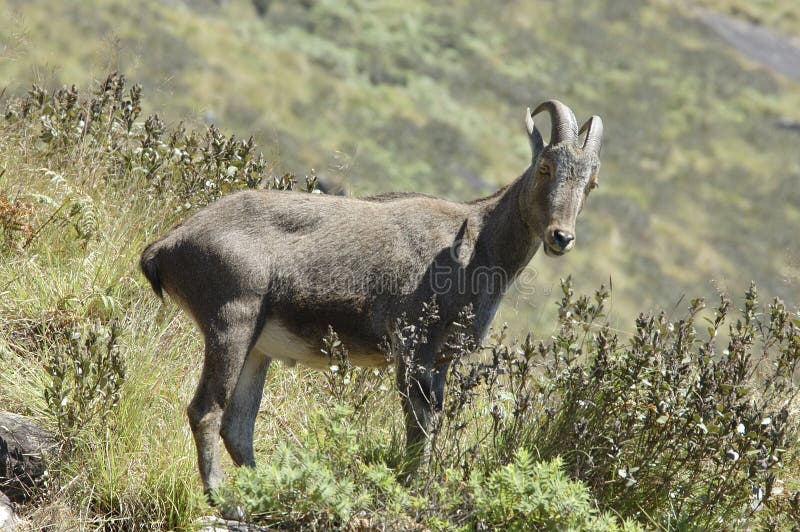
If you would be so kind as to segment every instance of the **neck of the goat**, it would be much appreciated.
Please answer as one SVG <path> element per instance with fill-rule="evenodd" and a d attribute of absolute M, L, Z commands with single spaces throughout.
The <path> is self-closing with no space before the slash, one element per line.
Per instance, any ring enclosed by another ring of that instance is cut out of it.
<path fill-rule="evenodd" d="M 486 267 L 502 269 L 507 279 L 507 284 L 511 283 L 528 263 L 541 244 L 540 239 L 534 229 L 535 213 L 531 212 L 534 207 L 523 199 L 529 196 L 529 190 L 533 185 L 533 167 L 529 167 L 520 177 L 507 187 L 484 201 L 481 206 L 484 212 L 484 221 L 477 245 L 485 253 Z"/>

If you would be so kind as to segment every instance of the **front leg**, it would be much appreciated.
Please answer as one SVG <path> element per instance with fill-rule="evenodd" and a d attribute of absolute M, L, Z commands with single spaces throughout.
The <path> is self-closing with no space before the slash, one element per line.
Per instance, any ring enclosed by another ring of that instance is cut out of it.
<path fill-rule="evenodd" d="M 398 360 L 397 377 L 398 387 L 403 399 L 403 405 L 406 421 L 406 462 L 405 474 L 413 474 L 427 455 L 427 445 L 434 416 L 442 409 L 448 365 L 434 367 L 434 356 L 418 356 L 419 361 L 411 357 L 402 357 Z M 425 354 L 426 349 L 419 354 Z"/>

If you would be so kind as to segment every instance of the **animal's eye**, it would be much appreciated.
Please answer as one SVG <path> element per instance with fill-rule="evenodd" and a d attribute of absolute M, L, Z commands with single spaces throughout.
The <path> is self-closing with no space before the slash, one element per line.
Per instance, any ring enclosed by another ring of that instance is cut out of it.
<path fill-rule="evenodd" d="M 545 164 L 544 164 L 539 167 L 538 172 L 540 176 L 545 177 L 549 177 L 551 174 L 551 170 L 549 166 Z"/>
<path fill-rule="evenodd" d="M 593 190 L 599 187 L 599 183 L 597 180 L 593 179 L 591 181 L 590 179 L 588 186 L 589 190 Z"/>

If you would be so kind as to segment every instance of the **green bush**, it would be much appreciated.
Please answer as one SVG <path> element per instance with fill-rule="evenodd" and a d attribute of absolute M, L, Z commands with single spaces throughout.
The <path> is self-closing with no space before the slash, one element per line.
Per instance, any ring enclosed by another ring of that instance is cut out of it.
<path fill-rule="evenodd" d="M 600 515 L 593 504 L 590 492 L 583 483 L 571 479 L 564 473 L 562 461 L 557 458 L 549 462 L 536 462 L 528 451 L 521 447 L 516 453 L 512 463 L 500 467 L 487 475 L 475 471 L 470 479 L 474 508 L 479 527 L 494 530 L 521 531 L 535 529 L 560 530 L 585 530 L 589 531 L 616 530 L 620 528 L 616 520 L 609 515 Z M 628 524 L 624 527 L 635 528 L 633 524 Z"/>
<path fill-rule="evenodd" d="M 451 372 L 449 395 L 435 440 L 437 447 L 434 457 L 442 464 L 459 464 L 463 469 L 492 468 L 492 464 L 509 462 L 520 448 L 534 449 L 544 461 L 560 458 L 572 478 L 584 482 L 601 508 L 644 522 L 704 528 L 732 522 L 747 523 L 759 519 L 758 509 L 784 504 L 784 495 L 773 499 L 773 487 L 792 477 L 785 461 L 795 462 L 788 452 L 798 433 L 798 422 L 789 413 L 796 407 L 798 389 L 794 379 L 800 356 L 800 320 L 779 299 L 760 310 L 754 285 L 746 292 L 740 317 L 728 326 L 731 304 L 725 295 L 708 317 L 702 300 L 692 300 L 687 315 L 672 321 L 663 313 L 637 317 L 635 332 L 624 342 L 603 316 L 610 293 L 602 287 L 593 297 L 575 297 L 569 279 L 562 284 L 558 332 L 548 341 L 537 341 L 529 336 L 522 344 L 506 343 L 502 332 L 486 348 L 485 363 L 457 357 Z"/>
<path fill-rule="evenodd" d="M 795 442 L 799 423 L 788 414 L 796 404 L 798 388 L 793 378 L 800 358 L 800 323 L 779 299 L 770 303 L 762 316 L 754 285 L 745 294 L 741 316 L 726 328 L 732 304 L 725 295 L 710 316 L 702 316 L 703 300 L 692 300 L 687 314 L 679 320 L 670 320 L 665 313 L 638 316 L 634 334 L 624 343 L 601 317 L 609 294 L 600 290 L 592 301 L 585 297 L 574 299 L 569 282 L 563 284 L 563 297 L 560 307 L 561 328 L 550 346 L 539 345 L 536 350 L 543 360 L 544 384 L 537 390 L 539 407 L 546 415 L 539 416 L 529 437 L 544 457 L 562 456 L 571 474 L 587 483 L 603 506 L 628 516 L 687 526 L 712 527 L 737 519 L 747 521 L 770 500 L 773 484 L 782 475 L 784 452 Z M 727 340 L 718 340 L 726 332 Z"/>
<path fill-rule="evenodd" d="M 371 526 L 415 526 L 419 523 L 438 529 L 454 529 L 471 528 L 501 530 L 619 530 L 618 519 L 599 513 L 585 484 L 568 478 L 559 459 L 548 462 L 535 462 L 527 451 L 519 449 L 513 462 L 485 474 L 476 470 L 465 483 L 452 469 L 435 480 L 437 486 L 409 487 L 399 483 L 396 471 L 384 463 L 369 461 L 370 450 L 351 423 L 352 410 L 342 405 L 331 410 L 315 412 L 313 426 L 322 428 L 322 432 L 305 432 L 299 443 L 282 441 L 264 464 L 253 469 L 241 468 L 228 486 L 218 493 L 217 502 L 224 508 L 238 508 L 247 520 L 279 528 L 302 528 L 327 529 L 367 523 Z M 634 529 L 634 525 L 629 523 L 623 526 Z"/>
<path fill-rule="evenodd" d="M 232 481 L 216 495 L 223 508 L 239 508 L 248 519 L 276 527 L 324 529 L 343 526 L 355 519 L 363 519 L 388 525 L 398 520 L 407 519 L 406 512 L 424 505 L 424 501 L 416 497 L 398 481 L 396 473 L 385 461 L 397 462 L 398 458 L 392 455 L 389 443 L 367 439 L 362 436 L 374 431 L 370 424 L 374 407 L 386 390 L 387 372 L 355 367 L 350 363 L 346 350 L 335 332 L 331 331 L 323 340 L 322 351 L 329 357 L 330 367 L 322 376 L 322 395 L 320 403 L 310 414 L 310 423 L 299 435 L 299 442 L 281 442 L 271 455 L 254 469 L 241 468 Z"/>
<path fill-rule="evenodd" d="M 243 141 L 234 135 L 226 136 L 213 125 L 201 130 L 188 132 L 182 123 L 170 129 L 156 113 L 140 121 L 142 92 L 141 86 L 136 84 L 126 91 L 126 77 L 114 72 L 85 96 L 74 86 L 48 91 L 36 85 L 23 97 L 10 100 L 6 107 L 5 122 L 7 129 L 17 129 L 31 135 L 29 124 L 38 124 L 32 131 L 38 133 L 39 153 L 46 161 L 65 165 L 64 157 L 90 156 L 97 159 L 93 164 L 104 170 L 103 177 L 108 184 L 125 191 L 132 184 L 136 186 L 136 195 L 158 196 L 165 204 L 176 206 L 178 211 L 201 207 L 228 193 L 243 189 L 264 188 L 295 189 L 298 183 L 292 174 L 273 176 L 269 174 L 270 165 L 256 149 L 253 137 Z M 69 203 L 71 218 L 85 212 L 86 197 L 81 202 L 74 199 Z M 313 175 L 306 179 L 305 190 L 312 191 L 317 181 Z M 75 227 L 82 239 L 86 233 L 85 224 Z"/>
<path fill-rule="evenodd" d="M 319 454 L 300 449 L 289 443 L 281 443 L 271 457 L 269 463 L 256 469 L 243 469 L 237 474 L 236 493 L 222 496 L 220 501 L 223 508 L 233 502 L 242 506 L 249 519 L 262 520 L 278 527 L 302 524 L 317 527 L 341 525 L 347 523 L 354 510 L 369 501 L 369 493 L 358 489 L 352 479 L 336 475 L 337 467 Z"/>
<path fill-rule="evenodd" d="M 353 410 L 343 404 L 328 410 L 313 412 L 315 430 L 305 431 L 300 438 L 300 445 L 294 442 L 281 442 L 266 462 L 254 469 L 243 468 L 238 471 L 232 483 L 218 493 L 218 502 L 224 508 L 240 508 L 248 520 L 276 527 L 324 529 L 343 526 L 356 516 L 386 523 L 421 504 L 406 488 L 400 485 L 393 470 L 381 462 L 371 463 L 366 459 L 371 450 L 363 441 L 352 423 Z"/>
<path fill-rule="evenodd" d="M 96 417 L 103 421 L 111 410 L 117 406 L 120 396 L 120 390 L 125 379 L 125 362 L 120 356 L 117 344 L 120 330 L 116 321 L 107 326 L 99 323 L 88 326 L 76 326 L 71 330 L 65 332 L 63 341 L 51 346 L 52 352 L 46 363 L 46 369 L 51 379 L 46 385 L 44 395 L 48 407 L 55 418 L 62 437 L 68 444 L 74 435 Z"/>

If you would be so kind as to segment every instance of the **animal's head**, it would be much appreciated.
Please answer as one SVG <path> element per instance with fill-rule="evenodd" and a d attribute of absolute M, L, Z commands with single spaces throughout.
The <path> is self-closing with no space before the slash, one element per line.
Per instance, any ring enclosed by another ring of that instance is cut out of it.
<path fill-rule="evenodd" d="M 532 153 L 532 164 L 528 174 L 528 186 L 520 200 L 526 203 L 526 210 L 532 214 L 532 228 L 541 240 L 545 253 L 550 256 L 562 256 L 574 247 L 576 239 L 575 230 L 576 220 L 590 191 L 597 187 L 603 127 L 600 116 L 593 116 L 579 129 L 573 112 L 564 104 L 556 100 L 548 100 L 539 105 L 533 112 L 527 109 L 525 122 Z M 552 128 L 550 143 L 545 147 L 541 134 L 534 124 L 533 116 L 547 110 L 551 118 Z"/>

